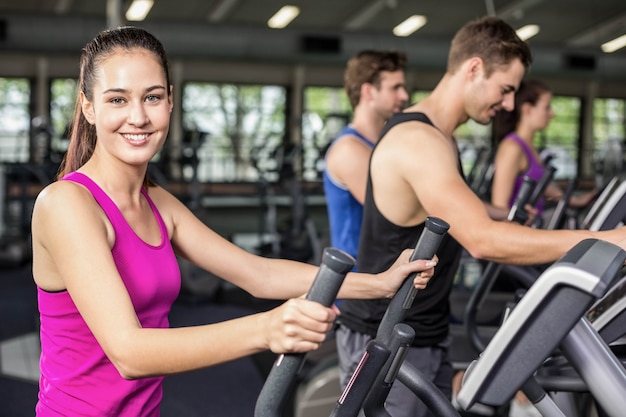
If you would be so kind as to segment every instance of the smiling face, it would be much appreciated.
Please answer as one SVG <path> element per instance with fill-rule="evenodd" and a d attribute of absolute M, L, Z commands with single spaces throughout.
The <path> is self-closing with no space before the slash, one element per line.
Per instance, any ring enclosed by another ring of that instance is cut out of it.
<path fill-rule="evenodd" d="M 477 62 L 469 63 L 471 71 L 467 74 L 470 80 L 466 93 L 465 100 L 467 113 L 471 119 L 482 124 L 489 124 L 499 109 L 504 109 L 508 111 L 512 111 L 515 105 L 514 100 L 515 96 L 515 92 L 519 86 L 526 69 L 519 59 L 515 59 L 507 66 L 496 69 L 488 76 L 485 75 L 484 67 L 480 58 L 472 58 Z"/>
<path fill-rule="evenodd" d="M 119 49 L 101 61 L 97 69 L 93 87 L 93 97 L 90 101 L 81 93 L 82 111 L 88 122 L 96 127 L 97 140 L 95 152 L 104 153 L 131 165 L 146 165 L 162 147 L 167 136 L 172 105 L 171 96 L 164 71 L 156 56 L 151 52 L 141 49 L 124 50 Z"/>

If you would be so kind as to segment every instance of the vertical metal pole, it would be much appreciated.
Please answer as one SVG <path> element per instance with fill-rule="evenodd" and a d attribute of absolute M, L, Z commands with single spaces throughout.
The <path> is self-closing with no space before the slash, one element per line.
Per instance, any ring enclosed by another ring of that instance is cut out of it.
<path fill-rule="evenodd" d="M 491 16 L 495 16 L 496 14 L 495 8 L 493 0 L 485 0 L 485 3 L 487 15 Z"/>
<path fill-rule="evenodd" d="M 0 163 L 0 237 L 3 237 L 5 232 L 5 220 L 4 213 L 6 192 L 5 169 L 4 164 Z"/>
<path fill-rule="evenodd" d="M 173 86 L 173 100 L 174 106 L 170 118 L 170 128 L 168 138 L 169 143 L 165 148 L 165 152 L 168 152 L 168 161 L 172 161 L 167 168 L 169 175 L 176 179 L 180 179 L 183 177 L 180 162 L 180 158 L 183 146 L 182 141 L 183 132 L 182 117 L 182 104 L 183 86 L 184 66 L 181 61 L 177 60 L 172 63 L 170 70 L 171 82 Z"/>
<path fill-rule="evenodd" d="M 593 155 L 595 150 L 594 136 L 593 127 L 594 122 L 593 117 L 594 102 L 598 95 L 599 86 L 598 81 L 589 81 L 582 104 L 581 115 L 581 123 L 580 140 L 578 144 L 579 153 L 578 158 L 578 165 L 579 169 L 578 178 L 594 178 L 594 170 L 593 157 L 588 157 L 588 155 Z M 609 181 L 610 178 L 603 179 L 603 181 Z"/>
<path fill-rule="evenodd" d="M 122 0 L 107 0 L 107 27 L 111 28 L 115 28 L 123 25 L 122 12 Z"/>
<path fill-rule="evenodd" d="M 303 65 L 298 65 L 294 68 L 293 77 L 293 85 L 291 97 L 288 132 L 290 141 L 293 146 L 298 147 L 302 147 L 302 129 L 303 99 L 303 92 L 306 75 L 306 71 Z M 302 151 L 296 159 L 293 166 L 295 178 L 294 180 L 297 181 L 301 179 L 303 165 L 304 149 L 300 148 Z"/>

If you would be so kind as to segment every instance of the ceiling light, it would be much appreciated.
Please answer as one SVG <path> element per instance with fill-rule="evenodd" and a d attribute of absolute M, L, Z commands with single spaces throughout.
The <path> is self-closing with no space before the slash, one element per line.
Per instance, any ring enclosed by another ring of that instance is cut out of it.
<path fill-rule="evenodd" d="M 361 10 L 356 12 L 352 18 L 345 24 L 345 28 L 351 30 L 357 30 L 362 28 L 369 22 L 379 16 L 379 15 L 383 10 L 386 6 L 386 0 L 380 0 L 371 2 Z"/>
<path fill-rule="evenodd" d="M 540 29 L 538 25 L 530 24 L 532 25 L 526 25 L 520 28 L 516 31 L 517 34 L 521 40 L 525 41 L 531 38 L 536 35 L 539 31 Z"/>
<path fill-rule="evenodd" d="M 426 16 L 418 15 L 412 15 L 404 21 L 396 26 L 393 30 L 393 34 L 400 37 L 405 37 L 410 35 L 419 29 L 426 24 L 427 20 Z"/>
<path fill-rule="evenodd" d="M 611 53 L 616 51 L 626 46 L 626 34 L 605 43 L 601 45 L 601 48 L 603 52 L 607 53 Z"/>
<path fill-rule="evenodd" d="M 268 27 L 276 29 L 281 29 L 285 27 L 293 20 L 298 16 L 300 11 L 298 7 L 290 5 L 284 6 L 275 14 L 268 20 Z"/>
<path fill-rule="evenodd" d="M 207 16 L 209 21 L 216 23 L 222 21 L 237 3 L 239 0 L 221 0 L 212 10 Z"/>
<path fill-rule="evenodd" d="M 125 16 L 128 21 L 143 21 L 153 6 L 154 0 L 133 0 L 126 13 Z"/>

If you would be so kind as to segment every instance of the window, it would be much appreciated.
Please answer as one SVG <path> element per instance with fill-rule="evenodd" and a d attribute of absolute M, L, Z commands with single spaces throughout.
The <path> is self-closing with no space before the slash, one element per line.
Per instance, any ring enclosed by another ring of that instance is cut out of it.
<path fill-rule="evenodd" d="M 622 99 L 596 99 L 594 102 L 594 129 L 593 136 L 597 147 L 600 146 L 610 140 L 616 140 L 623 141 L 625 137 L 626 123 L 626 100 Z"/>
<path fill-rule="evenodd" d="M 323 160 L 325 151 L 329 144 L 350 121 L 352 116 L 352 109 L 347 96 L 343 88 L 321 87 L 307 87 L 304 91 L 304 102 L 302 122 L 302 137 L 303 179 L 309 181 L 315 181 L 320 179 L 324 166 Z"/>
<path fill-rule="evenodd" d="M 616 99 L 604 98 L 594 100 L 593 112 L 594 168 L 602 183 L 606 183 L 612 176 L 621 174 L 623 170 L 624 160 L 624 141 L 626 137 L 626 100 L 622 99 Z"/>
<path fill-rule="evenodd" d="M 471 172 L 474 165 L 482 152 L 487 151 L 491 148 L 491 124 L 485 125 L 480 124 L 470 119 L 455 130 L 454 135 L 457 141 L 463 170 L 466 176 Z"/>
<path fill-rule="evenodd" d="M 191 82 L 184 85 L 182 98 L 184 131 L 180 162 L 184 180 L 191 180 L 195 177 L 202 182 L 257 181 L 261 176 L 269 180 L 276 180 L 278 167 L 276 162 L 281 151 L 286 130 L 286 106 L 287 92 L 285 86 L 219 84 Z"/>
<path fill-rule="evenodd" d="M 553 156 L 552 163 L 557 169 L 554 178 L 574 178 L 578 172 L 581 99 L 576 97 L 554 96 L 552 102 L 552 106 L 555 115 L 546 129 L 536 135 L 535 142 L 535 147 Z M 469 173 L 481 148 L 491 147 L 491 125 L 482 125 L 470 120 L 458 127 L 454 134 L 459 146 L 464 172 Z M 412 100 L 416 102 L 426 97 L 427 92 L 423 91 L 413 93 Z"/>
<path fill-rule="evenodd" d="M 30 84 L 27 79 L 9 78 L 0 78 L 0 161 L 7 162 L 27 162 L 29 158 L 29 142 L 30 120 L 29 106 L 30 100 Z"/>
<path fill-rule="evenodd" d="M 51 151 L 50 156 L 53 163 L 60 163 L 63 156 L 68 146 L 69 132 L 72 122 L 78 88 L 78 81 L 75 79 L 54 79 L 51 83 L 51 101 L 50 105 L 52 130 Z"/>
<path fill-rule="evenodd" d="M 550 154 L 553 158 L 550 163 L 556 168 L 555 179 L 570 179 L 578 176 L 578 163 L 580 155 L 579 149 L 580 141 L 581 98 L 576 97 L 554 96 L 551 104 L 554 115 L 547 128 L 543 131 L 538 133 L 535 139 L 535 146 L 544 156 Z"/>

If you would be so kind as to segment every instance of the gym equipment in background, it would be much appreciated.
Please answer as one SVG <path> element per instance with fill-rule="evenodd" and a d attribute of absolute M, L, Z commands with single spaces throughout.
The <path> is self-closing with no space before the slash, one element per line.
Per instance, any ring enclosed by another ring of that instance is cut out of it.
<path fill-rule="evenodd" d="M 459 403 L 466 410 L 476 403 L 499 408 L 511 399 L 558 346 L 584 381 L 596 400 L 611 417 L 621 416 L 626 406 L 626 370 L 593 328 L 584 316 L 595 301 L 606 293 L 622 269 L 626 256 L 626 252 L 612 244 L 594 239 L 587 239 L 577 245 L 543 273 L 516 306 L 477 360 L 468 368 L 462 388 L 457 398 Z M 545 393 L 537 397 L 527 394 L 544 417 L 564 415 Z"/>

